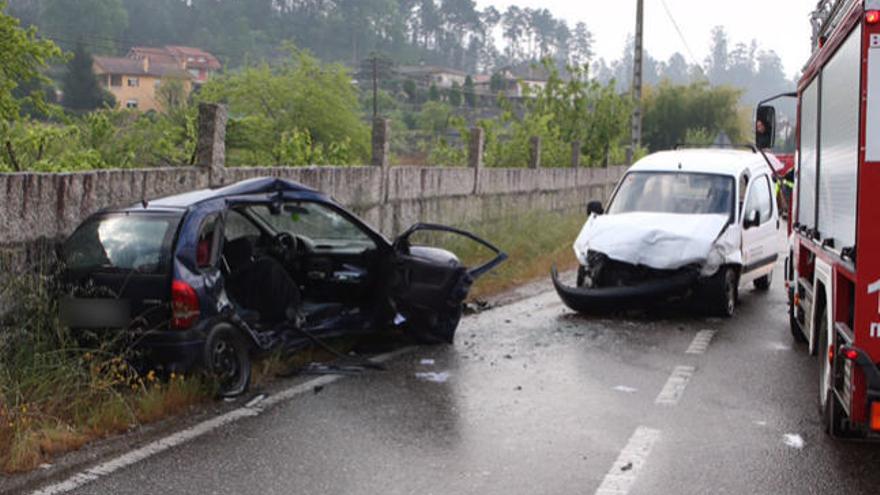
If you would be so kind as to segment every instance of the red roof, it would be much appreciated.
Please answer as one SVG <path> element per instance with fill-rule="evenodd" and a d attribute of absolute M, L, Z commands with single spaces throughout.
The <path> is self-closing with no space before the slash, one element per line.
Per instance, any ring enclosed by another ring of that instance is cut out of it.
<path fill-rule="evenodd" d="M 168 77 L 186 79 L 191 78 L 191 75 L 175 64 L 170 64 L 156 63 L 151 59 L 145 71 L 144 61 L 125 57 L 113 57 L 93 56 L 94 62 L 100 73 L 117 75 L 146 76 L 159 77 L 157 78 Z"/>
<path fill-rule="evenodd" d="M 166 46 L 165 49 L 180 62 L 185 62 L 188 68 L 200 68 L 208 70 L 219 70 L 222 66 L 216 57 L 210 53 L 197 48 L 182 46 Z"/>

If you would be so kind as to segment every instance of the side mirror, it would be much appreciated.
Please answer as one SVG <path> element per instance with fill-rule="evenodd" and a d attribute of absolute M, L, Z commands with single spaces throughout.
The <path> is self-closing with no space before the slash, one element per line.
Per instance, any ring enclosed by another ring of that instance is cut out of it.
<path fill-rule="evenodd" d="M 600 215 L 604 214 L 604 209 L 602 203 L 599 201 L 590 201 L 587 205 L 587 217 L 594 215 L 592 214 Z"/>
<path fill-rule="evenodd" d="M 756 115 L 755 134 L 755 139 L 756 147 L 760 149 L 768 149 L 773 147 L 775 143 L 776 127 L 776 116 L 775 107 L 766 105 L 758 107 Z"/>
<path fill-rule="evenodd" d="M 760 215 L 758 210 L 752 210 L 748 212 L 744 220 L 743 225 L 744 229 L 749 229 L 760 225 Z"/>

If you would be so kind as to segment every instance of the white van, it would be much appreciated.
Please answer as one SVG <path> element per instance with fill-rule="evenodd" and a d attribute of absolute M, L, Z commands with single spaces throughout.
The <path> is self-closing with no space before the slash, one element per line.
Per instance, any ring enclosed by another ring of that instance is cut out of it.
<path fill-rule="evenodd" d="M 762 155 L 756 152 L 725 149 L 691 149 L 655 153 L 639 161 L 629 169 L 617 186 L 606 209 L 598 201 L 588 204 L 588 219 L 573 248 L 580 263 L 576 288 L 561 283 L 554 267 L 553 278 L 558 294 L 569 307 L 580 312 L 602 312 L 661 304 L 673 299 L 699 296 L 714 315 L 731 316 L 735 309 L 739 288 L 752 282 L 758 290 L 769 290 L 773 270 L 779 256 L 779 232 L 782 227 L 775 198 L 773 173 Z"/>

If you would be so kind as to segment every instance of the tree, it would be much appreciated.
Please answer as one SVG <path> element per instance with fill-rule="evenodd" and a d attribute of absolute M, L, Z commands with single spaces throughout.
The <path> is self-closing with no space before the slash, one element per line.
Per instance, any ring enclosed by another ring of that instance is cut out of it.
<path fill-rule="evenodd" d="M 463 88 L 464 99 L 466 104 L 470 109 L 476 107 L 476 100 L 475 87 L 473 79 L 469 74 L 465 80 Z"/>
<path fill-rule="evenodd" d="M 453 108 L 457 108 L 461 106 L 462 100 L 462 94 L 461 87 L 457 82 L 453 82 L 448 94 L 448 102 Z"/>
<path fill-rule="evenodd" d="M 572 46 L 570 51 L 571 55 L 571 64 L 579 66 L 589 66 L 592 62 L 594 54 L 593 49 L 593 45 L 594 41 L 592 33 L 588 29 L 585 23 L 579 22 L 576 26 L 571 42 Z"/>
<path fill-rule="evenodd" d="M 85 112 L 100 108 L 108 101 L 93 71 L 93 58 L 86 50 L 82 43 L 78 43 L 72 57 L 67 64 L 67 68 L 63 78 L 63 87 L 64 91 L 62 104 L 68 109 L 81 112 Z"/>
<path fill-rule="evenodd" d="M 723 132 L 735 143 L 741 142 L 746 134 L 738 115 L 738 106 L 743 90 L 725 86 L 713 87 L 704 80 L 685 86 L 677 86 L 666 81 L 646 92 L 644 96 L 644 131 L 643 138 L 646 145 L 652 151 L 668 149 L 678 144 L 687 142 L 688 137 L 699 136 L 702 142 L 711 137 L 712 141 L 718 134 Z"/>
<path fill-rule="evenodd" d="M 709 81 L 715 84 L 722 84 L 726 79 L 728 64 L 728 40 L 726 32 L 723 26 L 716 26 L 712 31 L 712 39 L 710 53 L 705 62 L 706 70 Z"/>
<path fill-rule="evenodd" d="M 273 161 L 280 164 L 297 165 L 314 160 L 330 160 L 345 164 L 366 160 L 369 154 L 369 132 L 358 111 L 357 93 L 350 83 L 350 75 L 345 68 L 337 64 L 323 64 L 309 54 L 288 46 L 289 57 L 281 63 L 271 67 L 265 63 L 212 79 L 203 86 L 198 95 L 198 101 L 229 104 L 230 114 L 241 117 L 230 123 L 227 142 L 230 146 L 244 152 L 237 155 L 238 159 L 252 165 Z M 311 154 L 305 155 L 291 151 L 307 149 Z M 234 152 L 230 158 L 236 159 Z"/>
<path fill-rule="evenodd" d="M 406 95 L 408 100 L 412 104 L 416 104 L 417 100 L 418 93 L 417 86 L 414 80 L 410 79 L 406 79 L 403 84 L 403 90 Z"/>
<path fill-rule="evenodd" d="M 41 26 L 50 37 L 65 40 L 88 40 L 89 44 L 99 50 L 111 53 L 122 48 L 123 43 L 119 40 L 128 28 L 129 18 L 121 0 L 45 0 L 44 7 L 41 17 Z"/>
<path fill-rule="evenodd" d="M 428 97 L 429 101 L 435 101 L 435 102 L 440 100 L 440 94 L 439 90 L 436 85 L 433 83 L 429 86 Z"/>

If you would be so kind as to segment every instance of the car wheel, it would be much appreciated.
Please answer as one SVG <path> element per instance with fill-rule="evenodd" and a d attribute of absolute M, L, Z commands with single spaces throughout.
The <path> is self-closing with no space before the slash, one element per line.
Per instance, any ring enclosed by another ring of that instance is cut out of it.
<path fill-rule="evenodd" d="M 205 358 L 206 368 L 217 382 L 217 394 L 223 398 L 239 396 L 248 390 L 250 382 L 252 369 L 248 346 L 238 330 L 228 325 L 221 325 L 214 328 L 209 334 L 205 348 Z"/>
<path fill-rule="evenodd" d="M 433 315 L 429 317 L 419 318 L 412 322 L 412 336 L 418 343 L 427 345 L 452 344 L 454 340 L 455 333 L 460 322 L 463 313 L 462 306 L 458 306 L 457 308 L 444 311 Z"/>
<path fill-rule="evenodd" d="M 767 291 L 770 289 L 772 281 L 772 272 L 755 280 L 754 280 L 753 284 L 755 289 L 759 291 Z"/>
<path fill-rule="evenodd" d="M 738 284 L 736 271 L 730 267 L 724 267 L 713 277 L 709 295 L 710 299 L 709 303 L 709 307 L 712 313 L 718 316 L 725 317 L 729 317 L 733 316 L 735 310 L 738 294 Z"/>
<path fill-rule="evenodd" d="M 846 436 L 847 432 L 843 425 L 843 410 L 833 391 L 833 371 L 829 356 L 828 324 L 827 319 L 827 309 L 823 309 L 818 323 L 819 331 L 819 370 L 818 407 L 820 415 L 823 420 L 825 431 L 833 437 L 841 437 Z"/>

